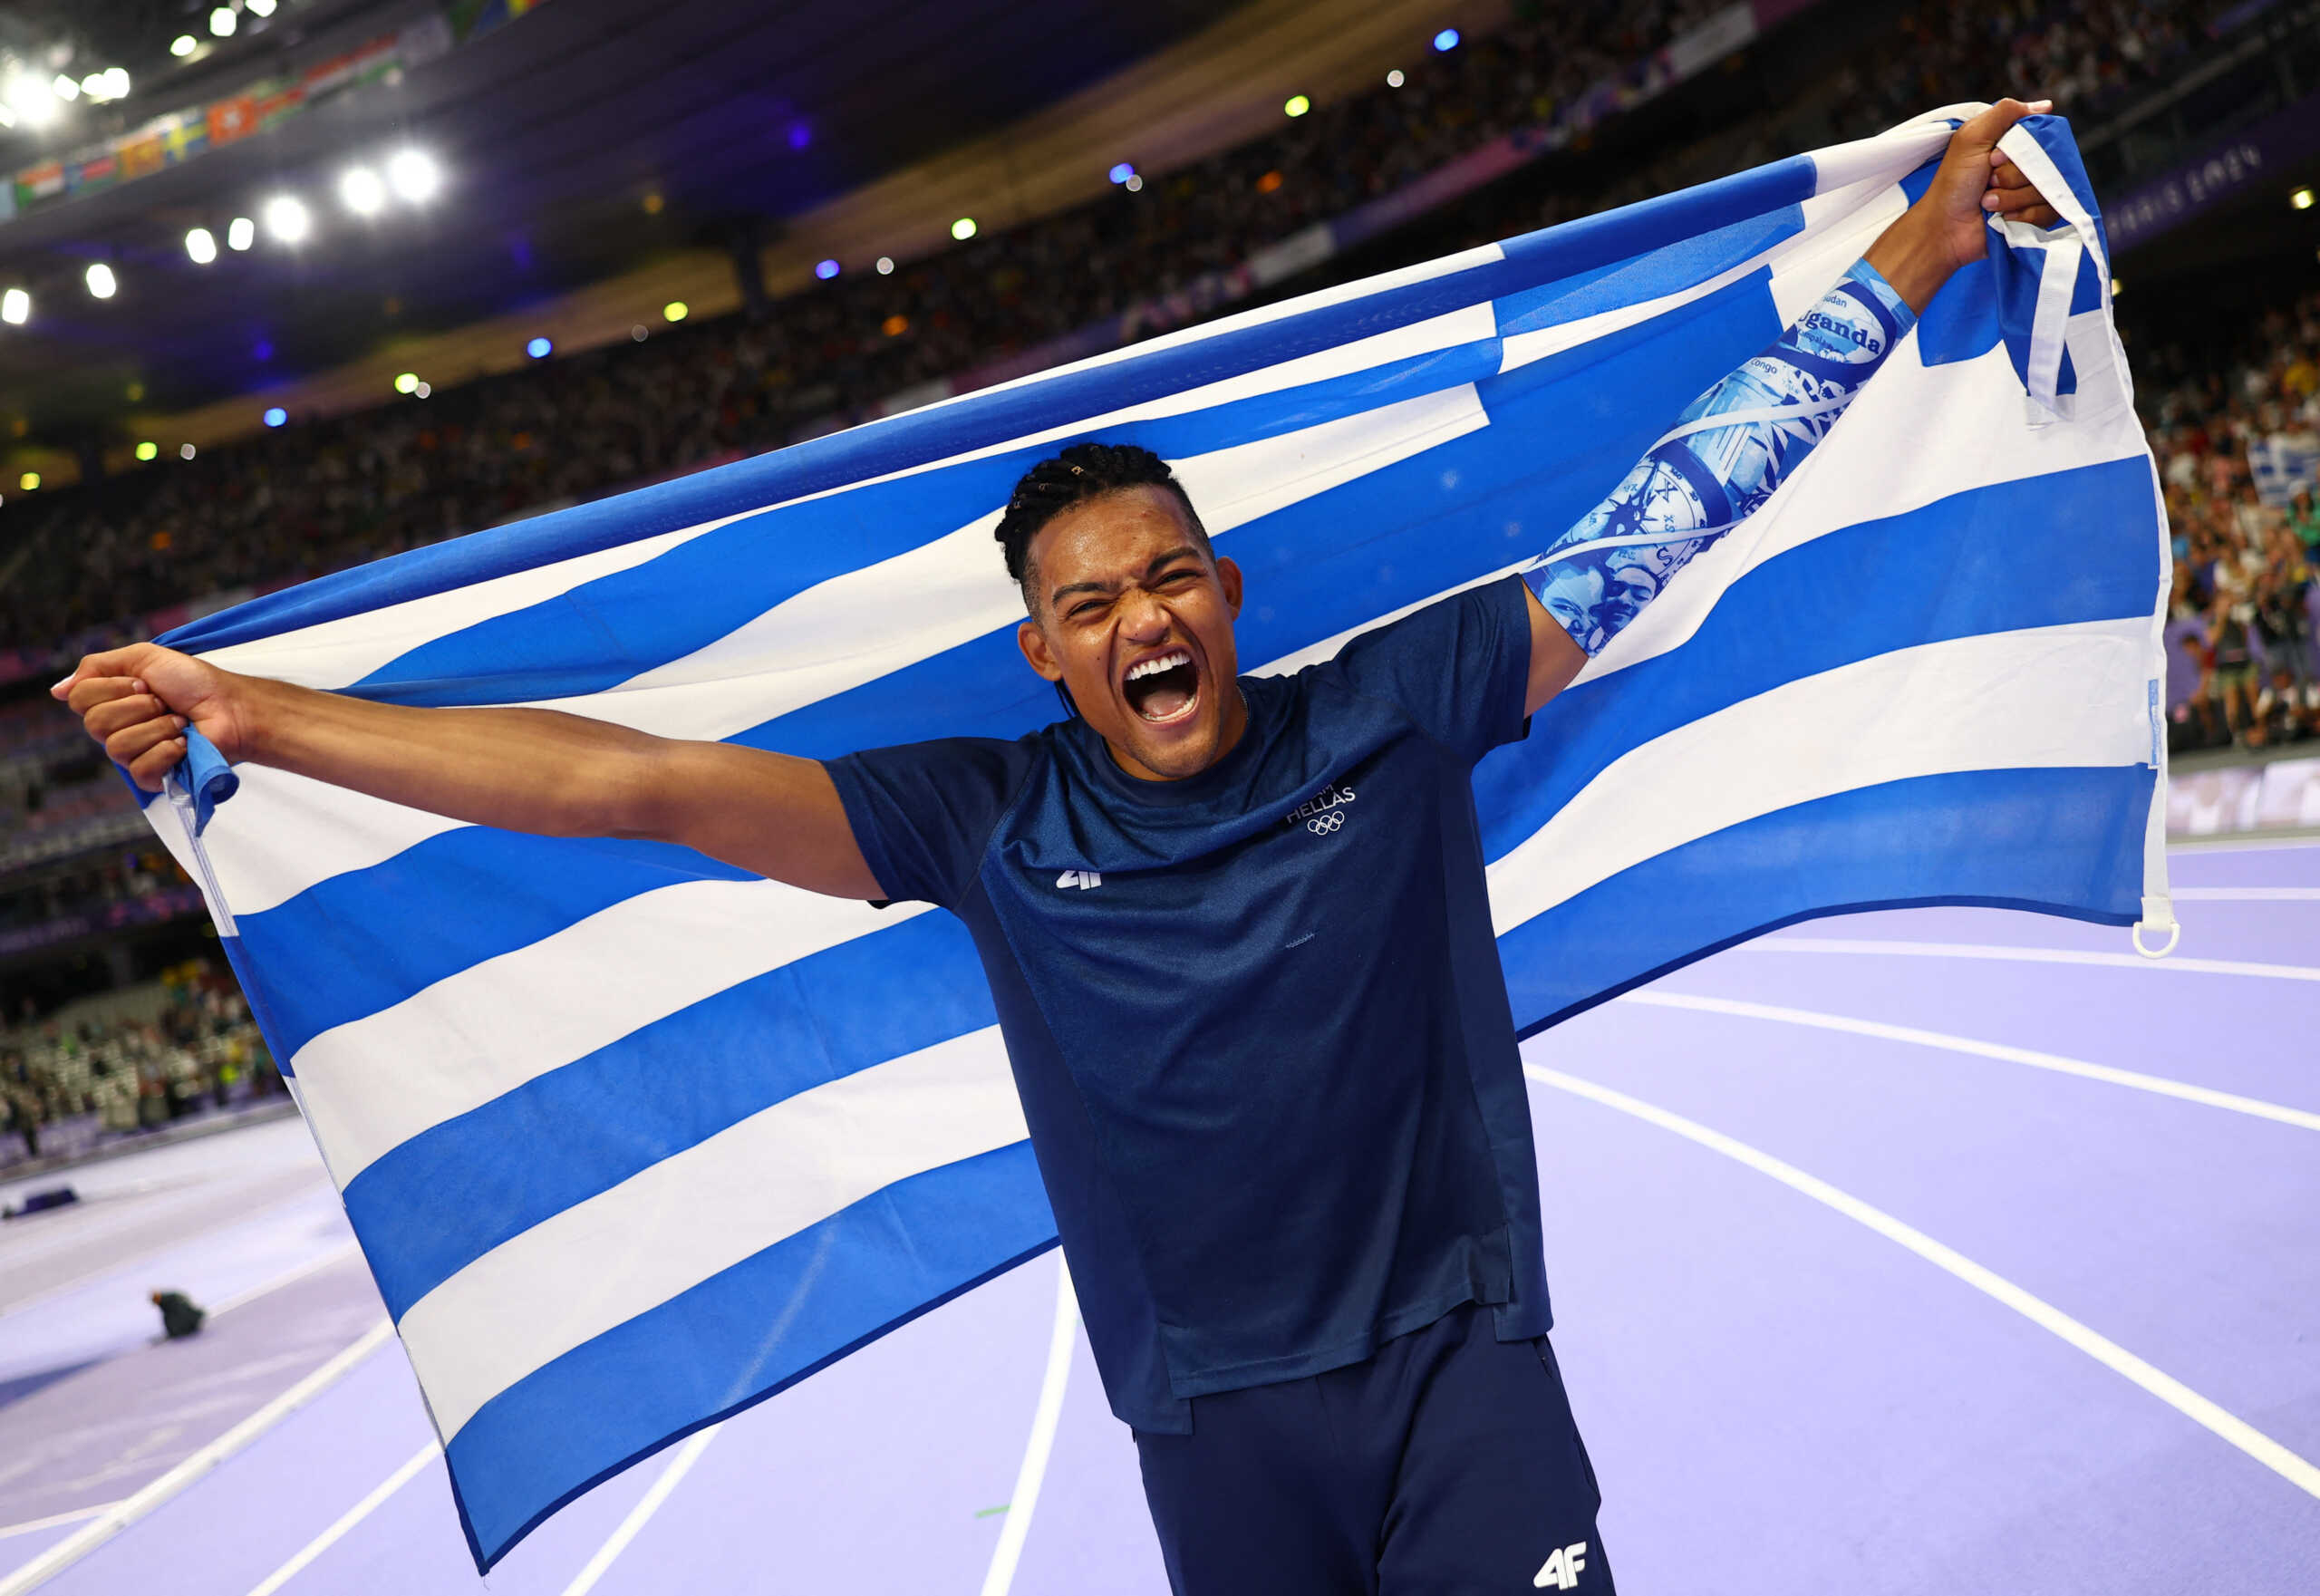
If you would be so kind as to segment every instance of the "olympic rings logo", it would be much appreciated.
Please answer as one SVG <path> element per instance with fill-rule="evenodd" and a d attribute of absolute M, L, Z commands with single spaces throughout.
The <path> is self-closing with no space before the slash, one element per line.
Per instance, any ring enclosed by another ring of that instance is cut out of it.
<path fill-rule="evenodd" d="M 1335 832 L 1342 827 L 1346 818 L 1342 810 L 1333 809 L 1306 820 L 1306 828 L 1316 836 L 1323 836 Z"/>

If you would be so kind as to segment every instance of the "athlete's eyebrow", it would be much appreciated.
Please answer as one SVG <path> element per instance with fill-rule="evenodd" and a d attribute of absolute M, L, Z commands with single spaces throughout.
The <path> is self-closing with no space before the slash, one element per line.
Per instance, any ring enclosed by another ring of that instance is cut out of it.
<path fill-rule="evenodd" d="M 1198 558 L 1199 551 L 1188 543 L 1155 556 L 1146 566 L 1144 575 L 1147 580 L 1161 574 L 1165 567 L 1184 557 Z M 1066 585 L 1052 590 L 1049 600 L 1051 608 L 1068 595 L 1082 593 L 1109 594 L 1115 590 L 1113 584 L 1089 581 Z"/>

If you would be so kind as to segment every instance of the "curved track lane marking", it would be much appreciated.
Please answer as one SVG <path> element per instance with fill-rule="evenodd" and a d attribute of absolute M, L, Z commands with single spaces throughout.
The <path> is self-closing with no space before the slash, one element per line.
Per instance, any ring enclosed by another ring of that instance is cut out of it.
<path fill-rule="evenodd" d="M 2249 976 L 2320 982 L 2320 967 L 2190 958 L 2174 955 L 2154 961 L 2137 954 L 2024 946 L 1774 936 L 1739 944 L 1740 952 L 1828 954 L 1862 954 L 1951 958 L 2102 966 L 2191 973 Z"/>
<path fill-rule="evenodd" d="M 394 1335 L 393 1321 L 382 1317 L 371 1330 L 283 1393 L 124 1500 L 113 1505 L 79 1531 L 0 1580 L 0 1596 L 22 1596 L 76 1562 L 185 1490 L 337 1383 Z"/>
<path fill-rule="evenodd" d="M 981 1596 L 1007 1596 L 1026 1541 L 1059 1421 L 1079 1321 L 1076 1296 L 1068 1266 L 1058 1248 L 1056 1306 L 1049 1354 L 1030 1436 L 992 1559 L 981 1589 Z"/>
<path fill-rule="evenodd" d="M 1919 1029 L 1815 1011 L 1741 1001 L 1673 992 L 1638 991 L 1624 994 L 1621 1002 L 1769 1020 L 1917 1045 L 2041 1069 L 2265 1118 L 2320 1132 L 2320 1114 L 2168 1079 L 2046 1053 Z"/>
<path fill-rule="evenodd" d="M 393 1495 L 442 1451 L 440 1441 L 431 1439 L 389 1476 L 250 1591 L 247 1596 L 272 1596 Z"/>
<path fill-rule="evenodd" d="M 0 1540 L 80 1522 L 108 1511 L 119 1504 L 115 1502 L 100 1504 L 33 1520 L 0 1527 Z"/>
<path fill-rule="evenodd" d="M 697 1432 L 685 1441 L 663 1470 L 612 1534 L 562 1592 L 562 1596 L 586 1596 L 662 1505 L 722 1427 L 721 1423 Z"/>
<path fill-rule="evenodd" d="M 1525 1074 L 1532 1079 L 1629 1115 L 1739 1162 L 1862 1224 L 2025 1317 L 2165 1403 L 2316 1499 L 2320 1499 L 2320 1468 L 2210 1400 L 2034 1294 L 1885 1212 L 1769 1154 L 1677 1114 L 1610 1088 L 1540 1065 L 1524 1064 Z"/>
<path fill-rule="evenodd" d="M 2171 887 L 2170 896 L 2177 901 L 2320 902 L 2320 886 L 2238 886 L 2181 887 Z"/>

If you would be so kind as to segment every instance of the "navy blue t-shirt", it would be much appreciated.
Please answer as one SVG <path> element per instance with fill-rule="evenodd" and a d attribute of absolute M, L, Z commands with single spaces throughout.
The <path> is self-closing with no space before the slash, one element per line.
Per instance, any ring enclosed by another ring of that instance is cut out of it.
<path fill-rule="evenodd" d="M 1529 1111 L 1492 926 L 1469 771 L 1484 752 L 1522 736 L 1530 649 L 1526 589 L 1513 577 L 1444 600 L 1353 641 L 1332 661 L 1282 678 L 1242 678 L 1249 725 L 1223 759 L 1189 779 L 1146 782 L 1119 771 L 1100 739 L 1076 718 L 1016 740 L 954 739 L 861 752 L 828 764 L 867 864 L 890 895 L 947 906 L 970 927 L 989 978 L 1038 1159 L 1114 1412 L 1147 1432 L 1188 1431 L 1191 1398 L 1344 1367 L 1466 1302 L 1493 1305 L 1501 1339 L 1535 1338 L 1550 1329 Z"/>

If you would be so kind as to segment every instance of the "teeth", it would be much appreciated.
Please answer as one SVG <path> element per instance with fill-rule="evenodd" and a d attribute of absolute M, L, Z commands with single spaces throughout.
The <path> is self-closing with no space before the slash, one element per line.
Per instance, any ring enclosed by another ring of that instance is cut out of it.
<path fill-rule="evenodd" d="M 1181 650 L 1144 662 L 1130 670 L 1125 680 L 1133 681 L 1191 663 L 1189 653 Z"/>

